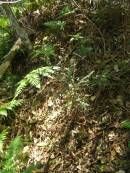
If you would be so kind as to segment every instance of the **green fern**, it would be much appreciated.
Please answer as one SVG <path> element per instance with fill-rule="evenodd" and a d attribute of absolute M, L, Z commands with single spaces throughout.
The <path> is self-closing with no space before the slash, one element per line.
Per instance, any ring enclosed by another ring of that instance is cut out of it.
<path fill-rule="evenodd" d="M 3 116 L 7 116 L 8 115 L 8 111 L 14 111 L 14 109 L 22 104 L 22 100 L 21 99 L 17 100 L 16 101 L 15 99 L 11 101 L 2 105 L 0 108 L 0 115 Z"/>
<path fill-rule="evenodd" d="M 6 138 L 7 134 L 7 130 L 3 130 L 2 134 L 1 132 L 0 135 L 0 153 L 3 153 L 3 148 L 4 142 Z"/>
<path fill-rule="evenodd" d="M 3 151 L 4 140 L 6 139 L 7 131 L 5 130 L 1 133 L 0 134 L 0 145 L 2 145 L 2 153 L 0 163 L 0 173 L 32 173 L 36 168 L 36 166 L 32 165 L 27 168 L 26 170 L 22 171 L 20 171 L 21 167 L 20 169 L 20 164 L 21 162 L 24 163 L 21 156 L 23 147 L 21 138 L 19 136 L 17 137 L 12 141 L 11 142 L 7 148 L 9 148 L 5 151 Z"/>
<path fill-rule="evenodd" d="M 40 56 L 50 57 L 55 55 L 55 51 L 53 46 L 50 44 L 46 44 L 42 45 L 39 49 L 35 50 L 34 50 L 32 54 L 33 58 L 36 58 Z"/>
<path fill-rule="evenodd" d="M 4 164 L 3 170 L 6 170 L 12 172 L 16 172 L 17 169 L 16 162 L 19 158 L 19 154 L 21 151 L 22 147 L 22 143 L 20 137 L 16 137 L 10 144 L 6 154 L 6 159 L 4 160 L 6 160 Z"/>
<path fill-rule="evenodd" d="M 60 16 L 64 16 L 75 13 L 75 10 L 70 8 L 69 6 L 65 6 L 65 8 L 64 6 L 60 13 Z"/>
<path fill-rule="evenodd" d="M 16 90 L 14 98 L 18 97 L 22 92 L 28 85 L 31 85 L 37 88 L 38 89 L 42 88 L 41 87 L 41 83 L 40 76 L 42 76 L 52 78 L 52 77 L 55 72 L 55 71 L 59 69 L 58 67 L 52 67 L 48 66 L 46 67 L 42 67 L 35 70 L 34 70 L 25 76 L 25 78 L 18 83 L 18 86 Z"/>

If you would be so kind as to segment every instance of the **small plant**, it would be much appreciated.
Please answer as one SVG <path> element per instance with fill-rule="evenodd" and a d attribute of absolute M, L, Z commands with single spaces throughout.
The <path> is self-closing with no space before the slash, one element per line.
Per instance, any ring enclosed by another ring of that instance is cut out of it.
<path fill-rule="evenodd" d="M 7 132 L 5 129 L 0 135 L 0 173 L 32 173 L 33 169 L 34 171 L 34 166 L 30 166 L 30 167 L 23 171 L 21 171 L 21 166 L 23 162 L 22 157 L 22 149 L 23 147 L 22 142 L 20 137 L 17 137 L 12 141 L 10 143 L 7 147 L 7 149 L 5 152 L 5 147 L 2 147 L 5 145 L 5 141 L 7 137 Z"/>
<path fill-rule="evenodd" d="M 46 67 L 42 67 L 32 71 L 28 74 L 25 77 L 25 78 L 18 83 L 18 86 L 15 93 L 15 97 L 14 95 L 15 98 L 19 96 L 25 88 L 29 85 L 31 85 L 39 89 L 41 88 L 41 83 L 40 76 L 49 77 L 49 78 L 53 78 L 53 76 L 55 72 L 56 71 L 60 68 L 58 67 L 54 67 L 48 66 Z"/>
<path fill-rule="evenodd" d="M 0 26 L 1 28 L 5 28 L 9 27 L 9 22 L 8 18 L 4 17 L 0 17 Z"/>
<path fill-rule="evenodd" d="M 0 112 L 1 118 L 7 117 L 8 113 L 8 112 L 13 111 L 18 107 L 22 105 L 23 101 L 22 99 L 16 99 L 23 91 L 28 85 L 30 85 L 36 87 L 38 89 L 42 88 L 41 87 L 41 81 L 40 76 L 48 77 L 49 78 L 53 78 L 54 73 L 60 68 L 58 67 L 52 67 L 46 66 L 48 67 L 42 67 L 32 71 L 28 74 L 25 77 L 25 78 L 18 83 L 18 86 L 15 92 L 14 99 L 11 101 L 2 105 L 1 107 L 0 105 Z"/>
<path fill-rule="evenodd" d="M 88 77 L 88 81 L 89 80 L 89 76 L 87 76 L 83 79 L 84 78 L 80 79 L 76 79 L 74 78 L 73 67 L 71 67 L 66 69 L 66 81 L 65 79 L 66 85 L 65 90 L 66 90 L 65 94 L 67 99 L 66 104 L 67 107 L 78 107 L 82 109 L 85 109 L 89 107 L 88 99 L 88 95 L 84 94 L 83 95 L 82 88 L 86 82 L 87 81 L 87 77 Z"/>
<path fill-rule="evenodd" d="M 92 87 L 97 87 L 101 89 L 103 89 L 108 86 L 110 86 L 111 83 L 110 82 L 111 74 L 109 70 L 110 69 L 106 69 L 102 70 L 99 74 L 96 74 L 96 72 L 93 72 L 89 81 L 89 86 Z"/>
<path fill-rule="evenodd" d="M 64 30 L 66 23 L 65 21 L 48 21 L 50 22 L 45 22 L 44 25 L 50 29 L 55 31 L 58 30 Z"/>
<path fill-rule="evenodd" d="M 14 111 L 14 109 L 15 109 L 21 105 L 22 105 L 22 100 L 13 100 L 9 102 L 4 104 L 1 106 L 0 107 L 0 114 L 2 118 L 5 117 L 7 117 L 9 111 Z"/>
<path fill-rule="evenodd" d="M 71 37 L 70 42 L 82 40 L 84 37 L 80 34 L 82 33 L 77 33 L 74 35 L 70 35 Z"/>
<path fill-rule="evenodd" d="M 81 56 L 83 57 L 89 55 L 91 52 L 92 54 L 93 48 L 89 46 L 87 46 L 81 45 L 75 52 Z"/>
<path fill-rule="evenodd" d="M 44 44 L 41 48 L 40 46 L 40 49 L 38 49 L 33 52 L 33 56 L 36 57 L 43 56 L 41 55 L 48 57 L 56 55 L 55 54 L 54 47 L 52 45 L 48 44 Z"/>
<path fill-rule="evenodd" d="M 72 9 L 68 6 L 66 6 L 61 10 L 60 15 L 60 16 L 64 16 L 75 13 L 75 10 Z"/>

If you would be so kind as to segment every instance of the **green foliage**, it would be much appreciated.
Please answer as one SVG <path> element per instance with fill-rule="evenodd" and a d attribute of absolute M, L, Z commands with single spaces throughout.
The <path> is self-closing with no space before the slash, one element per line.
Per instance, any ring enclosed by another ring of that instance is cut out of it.
<path fill-rule="evenodd" d="M 6 32 L 6 30 L 2 28 L 0 28 L 0 61 L 2 61 L 2 57 L 9 51 L 12 45 L 11 41 L 11 37 L 10 33 Z"/>
<path fill-rule="evenodd" d="M 82 40 L 84 37 L 80 34 L 82 33 L 77 33 L 73 35 L 69 35 L 71 36 L 70 42 Z"/>
<path fill-rule="evenodd" d="M 0 173 L 32 173 L 35 168 L 35 166 L 31 166 L 25 170 L 23 171 L 19 170 L 21 169 L 20 166 L 22 162 L 23 164 L 22 155 L 22 151 L 23 147 L 21 139 L 19 136 L 17 137 L 13 140 L 12 140 L 8 146 L 6 152 L 3 148 L 3 147 L 5 143 L 6 142 L 4 142 L 7 137 L 7 132 L 5 129 L 0 135 L 0 152 L 1 150 L 0 156 L 1 160 L 0 161 Z"/>
<path fill-rule="evenodd" d="M 121 124 L 122 127 L 126 129 L 130 129 L 130 121 L 126 120 L 127 121 L 123 121 Z"/>
<path fill-rule="evenodd" d="M 42 56 L 44 56 L 48 58 L 55 55 L 55 51 L 53 46 L 50 44 L 44 44 L 38 49 L 33 51 L 33 57 L 37 57 L 35 58 Z"/>
<path fill-rule="evenodd" d="M 34 165 L 29 166 L 26 170 L 25 170 L 21 173 L 33 173 L 36 168 L 36 166 Z"/>
<path fill-rule="evenodd" d="M 68 6 L 66 6 L 61 10 L 60 15 L 63 16 L 64 16 L 75 13 L 75 10 L 72 9 Z"/>
<path fill-rule="evenodd" d="M 7 130 L 3 130 L 2 134 L 1 132 L 0 135 L 0 156 L 3 152 L 3 145 L 7 135 Z"/>
<path fill-rule="evenodd" d="M 9 25 L 9 19 L 6 17 L 0 17 L 0 27 L 3 28 L 7 28 Z"/>
<path fill-rule="evenodd" d="M 103 72 L 102 70 L 100 74 L 96 74 L 92 76 L 92 78 L 91 82 L 90 82 L 92 86 L 95 86 L 99 88 L 104 88 L 109 85 L 110 85 L 110 79 L 109 81 L 110 77 L 110 73 L 109 70 L 103 70 Z"/>
<path fill-rule="evenodd" d="M 11 31 L 9 27 L 9 19 L 6 17 L 0 17 L 0 61 L 1 61 L 3 56 L 8 52 L 12 45 L 11 41 L 12 43 L 11 35 Z"/>
<path fill-rule="evenodd" d="M 79 108 L 84 109 L 85 109 L 89 107 L 88 96 L 88 95 L 82 93 L 82 88 L 84 87 L 84 83 L 86 83 L 87 79 L 89 79 L 90 76 L 89 75 L 84 78 L 80 79 L 75 79 L 74 76 L 74 71 L 73 67 L 69 67 L 71 68 L 67 68 L 65 74 L 66 74 L 66 78 L 64 80 L 66 83 L 65 88 L 66 92 L 65 90 L 65 95 L 67 99 L 66 104 L 67 108 L 71 107 L 69 108 L 75 107 L 81 109 Z"/>
<path fill-rule="evenodd" d="M 86 56 L 90 54 L 93 50 L 93 48 L 91 47 L 89 47 L 82 45 L 76 50 L 76 53 L 80 55 L 81 56 Z"/>
<path fill-rule="evenodd" d="M 13 100 L 5 104 L 3 104 L 0 108 L 0 113 L 1 117 L 6 117 L 8 115 L 8 111 L 15 111 L 13 110 L 17 108 L 15 107 L 19 107 L 22 103 L 22 100 Z"/>
<path fill-rule="evenodd" d="M 50 6 L 53 2 L 55 0 L 23 0 L 23 4 L 24 10 L 30 12 L 34 11 L 38 9 L 43 5 L 47 5 L 45 6 L 49 5 L 50 8 Z"/>
<path fill-rule="evenodd" d="M 5 160 L 3 168 L 4 173 L 5 171 L 10 172 L 17 172 L 19 166 L 15 164 L 17 163 L 16 162 L 19 158 L 20 153 L 22 149 L 22 145 L 20 137 L 16 137 L 10 144 L 7 151 Z"/>
<path fill-rule="evenodd" d="M 42 76 L 52 78 L 52 77 L 55 72 L 55 71 L 59 69 L 58 67 L 52 67 L 48 66 L 46 67 L 42 67 L 32 71 L 28 74 L 25 77 L 25 78 L 18 83 L 18 86 L 15 93 L 15 98 L 19 96 L 25 88 L 29 85 L 31 85 L 39 89 L 41 88 L 41 83 L 40 76 Z"/>
<path fill-rule="evenodd" d="M 45 22 L 44 25 L 45 26 L 49 28 L 51 30 L 57 31 L 58 30 L 64 30 L 66 23 L 65 21 L 61 21 L 57 20 L 59 21 L 53 21 Z"/>
<path fill-rule="evenodd" d="M 20 152 L 22 148 L 22 145 L 20 137 L 16 137 L 9 145 L 7 150 L 5 153 L 5 150 L 1 156 L 2 160 L 2 162 L 0 166 L 1 170 L 0 171 L 2 173 L 16 173 L 18 170 L 18 166 L 16 162 L 19 158 Z M 0 135 L 0 143 L 3 147 L 4 143 L 5 138 L 6 140 L 6 135 L 7 135 L 6 131 L 3 131 Z"/>
<path fill-rule="evenodd" d="M 7 117 L 8 113 L 8 112 L 13 111 L 18 107 L 22 105 L 23 101 L 24 100 L 19 99 L 18 101 L 16 98 L 17 97 L 22 93 L 25 88 L 29 85 L 36 87 L 38 89 L 42 88 L 41 87 L 41 81 L 40 77 L 42 76 L 50 78 L 53 78 L 53 76 L 55 72 L 55 71 L 59 69 L 58 67 L 54 67 L 48 66 L 46 67 L 42 67 L 32 71 L 28 74 L 25 77 L 25 78 L 18 83 L 18 86 L 15 92 L 14 99 L 11 101 L 2 105 L 1 107 L 0 105 L 0 112 L 1 118 Z"/>
<path fill-rule="evenodd" d="M 29 11 L 28 12 L 37 10 L 39 6 L 38 6 L 37 2 L 33 1 L 35 0 L 32 1 L 28 0 L 24 0 L 23 6 L 25 11 Z"/>

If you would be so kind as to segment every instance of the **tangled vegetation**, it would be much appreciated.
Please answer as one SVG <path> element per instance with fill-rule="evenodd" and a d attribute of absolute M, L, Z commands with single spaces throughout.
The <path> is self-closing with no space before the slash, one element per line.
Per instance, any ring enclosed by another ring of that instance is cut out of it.
<path fill-rule="evenodd" d="M 130 39 L 130 4 L 129 0 L 98 0 L 70 0 L 58 1 L 50 0 L 22 0 L 14 1 L 8 0 L 0 1 L 0 172 L 3 173 L 94 173 L 130 173 L 130 157 L 129 159 L 130 145 L 129 133 L 130 127 Z"/>

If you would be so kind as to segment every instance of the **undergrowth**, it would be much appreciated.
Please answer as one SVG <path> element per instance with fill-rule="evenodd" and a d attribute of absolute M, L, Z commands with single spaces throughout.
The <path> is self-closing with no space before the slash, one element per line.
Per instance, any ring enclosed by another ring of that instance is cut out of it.
<path fill-rule="evenodd" d="M 35 170 L 35 167 L 33 166 L 31 166 L 25 170 L 22 171 L 20 167 L 20 164 L 22 167 L 25 163 L 23 162 L 24 158 L 23 159 L 22 152 L 23 148 L 21 138 L 19 137 L 17 137 L 9 143 L 9 144 L 5 149 L 5 142 L 7 138 L 7 131 L 5 130 L 1 133 L 0 134 L 0 172 L 3 173 L 33 173 L 31 172 Z"/>
<path fill-rule="evenodd" d="M 27 17 L 33 16 L 31 17 L 32 23 L 36 20 L 33 15 L 41 17 L 40 24 L 40 32 L 36 33 L 36 37 L 34 40 L 34 48 L 31 55 L 30 62 L 40 63 L 40 67 L 31 71 L 27 74 L 17 83 L 14 95 L 7 103 L 1 105 L 0 110 L 1 118 L 8 118 L 8 114 L 12 111 L 15 114 L 14 110 L 20 106 L 24 107 L 28 106 L 25 95 L 32 89 L 33 91 L 34 88 L 44 95 L 47 100 L 49 97 L 49 93 L 46 97 L 46 93 L 52 92 L 50 97 L 56 96 L 55 99 L 60 99 L 62 107 L 66 110 L 66 115 L 62 115 L 67 117 L 69 113 L 70 118 L 66 125 L 71 122 L 71 115 L 76 109 L 76 113 L 86 115 L 84 123 L 87 123 L 87 117 L 90 121 L 88 133 L 92 134 L 91 143 L 96 139 L 92 147 L 94 151 L 86 154 L 90 155 L 97 152 L 95 145 L 98 145 L 97 128 L 99 128 L 99 139 L 100 137 L 100 133 L 106 129 L 105 133 L 109 132 L 112 129 L 117 128 L 113 119 L 118 123 L 122 122 L 122 112 L 129 113 L 129 103 L 127 108 L 125 102 L 129 100 L 129 95 L 127 95 L 128 88 L 130 84 L 129 75 L 130 71 L 129 66 L 129 48 L 127 35 L 128 33 L 130 23 L 124 23 L 122 22 L 127 15 L 128 9 L 125 2 L 124 6 L 114 1 L 108 2 L 104 1 L 100 4 L 76 1 L 70 2 L 67 1 L 63 2 L 32 1 L 26 0 L 24 4 L 25 12 L 28 11 Z M 0 166 L 2 173 L 13 173 L 21 171 L 19 167 L 20 165 L 20 158 L 18 152 L 21 151 L 21 141 L 19 137 L 13 140 L 6 151 L 3 149 L 6 132 L 3 132 L 0 136 L 0 146 L 1 153 L 6 153 L 1 155 L 2 161 L 0 162 Z M 0 62 L 9 49 L 10 45 L 10 33 L 5 31 L 6 22 L 4 20 L 2 26 L 5 26 L 0 32 Z M 47 16 L 41 12 L 43 8 L 47 8 L 49 5 L 54 8 L 47 9 L 47 13 L 51 16 Z M 124 121 L 121 125 L 125 128 L 129 129 L 130 125 L 129 121 Z M 98 161 L 91 163 L 96 165 L 96 168 L 101 165 L 100 171 L 104 169 L 104 162 L 98 165 Z M 94 123 L 97 125 L 94 132 L 91 129 Z M 104 118 L 106 114 L 110 117 L 105 121 Z M 42 63 L 44 61 L 48 66 L 44 67 Z M 28 96 L 35 100 L 34 96 Z M 42 109 L 39 108 L 38 113 L 43 110 Z M 80 143 L 78 147 L 83 149 Z M 37 92 L 36 97 L 40 97 Z M 99 122 L 102 118 L 104 122 Z M 33 122 L 35 127 L 37 122 Z M 48 106 L 49 111 L 52 109 Z M 103 144 L 100 145 L 99 148 L 101 148 Z M 76 132 L 73 132 L 73 137 Z M 37 110 L 35 114 L 37 117 Z M 45 7 L 42 6 L 43 3 Z M 45 16 L 46 22 L 44 19 Z"/>

